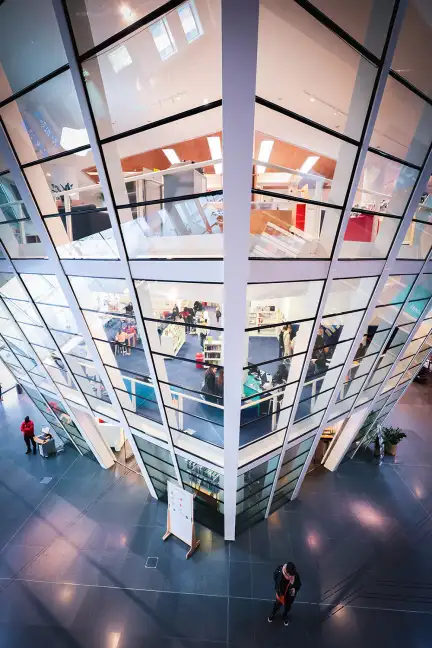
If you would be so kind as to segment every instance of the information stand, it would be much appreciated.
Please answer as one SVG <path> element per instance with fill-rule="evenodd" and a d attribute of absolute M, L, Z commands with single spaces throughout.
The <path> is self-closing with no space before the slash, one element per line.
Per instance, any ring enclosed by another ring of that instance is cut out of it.
<path fill-rule="evenodd" d="M 167 530 L 163 537 L 164 542 L 170 535 L 174 535 L 190 547 L 186 555 L 186 560 L 190 557 L 199 545 L 200 541 L 196 540 L 193 513 L 193 494 L 184 490 L 177 485 L 167 481 L 168 491 Z"/>

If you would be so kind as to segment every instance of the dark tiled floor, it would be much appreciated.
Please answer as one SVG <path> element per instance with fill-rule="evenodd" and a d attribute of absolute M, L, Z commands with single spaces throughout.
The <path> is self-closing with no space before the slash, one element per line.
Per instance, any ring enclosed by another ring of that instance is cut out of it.
<path fill-rule="evenodd" d="M 7 395 L 0 412 L 0 648 L 20 647 L 159 648 L 234 648 L 290 645 L 324 648 L 385 646 L 423 648 L 430 645 L 432 634 L 432 449 L 431 406 L 426 404 L 428 387 L 414 385 L 391 418 L 409 432 L 409 438 L 399 447 L 397 458 L 378 468 L 367 453 L 343 465 L 337 474 L 317 470 L 307 478 L 299 498 L 240 536 L 232 545 L 203 527 L 198 530 L 202 545 L 190 561 L 185 561 L 185 547 L 175 539 L 162 543 L 167 508 L 151 499 L 140 476 L 119 466 L 107 472 L 71 450 L 49 460 L 27 455 L 18 427 L 24 415 L 30 413 L 39 429 L 42 421 L 25 396 Z M 272 572 L 276 565 L 289 559 L 296 561 L 304 583 L 293 609 L 293 621 L 287 630 L 279 619 L 270 626 L 266 620 L 272 600 Z M 148 557 L 159 558 L 155 569 L 145 568 Z M 53 477 L 48 485 L 39 483 L 46 476 Z"/>

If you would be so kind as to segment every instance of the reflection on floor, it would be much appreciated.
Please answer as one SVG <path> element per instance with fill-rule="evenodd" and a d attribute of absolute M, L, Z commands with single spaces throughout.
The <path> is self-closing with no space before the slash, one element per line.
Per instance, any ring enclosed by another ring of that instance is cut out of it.
<path fill-rule="evenodd" d="M 255 648 L 292 645 L 319 648 L 383 648 L 420 648 L 429 646 L 432 633 L 432 558 L 430 547 L 432 528 L 432 438 L 430 432 L 432 406 L 427 404 L 427 387 L 414 384 L 391 418 L 409 433 L 399 447 L 397 457 L 378 468 L 367 454 L 343 465 L 337 474 L 316 470 L 307 479 L 298 499 L 240 536 L 234 544 L 197 525 L 201 546 L 191 560 L 185 561 L 185 546 L 175 539 L 163 543 L 167 507 L 151 499 L 141 477 L 119 466 L 106 472 L 70 450 L 46 460 L 39 456 L 25 455 L 19 425 L 25 414 L 32 416 L 38 429 L 43 421 L 25 396 L 6 395 L 0 410 L 0 645 L 4 648 L 88 647 Z M 290 627 L 285 629 L 279 617 L 271 626 L 266 621 L 273 600 L 272 575 L 275 566 L 289 560 L 296 562 L 304 584 L 293 607 Z M 148 557 L 158 558 L 155 569 L 145 568 Z M 44 477 L 52 478 L 47 485 L 40 482 Z"/>

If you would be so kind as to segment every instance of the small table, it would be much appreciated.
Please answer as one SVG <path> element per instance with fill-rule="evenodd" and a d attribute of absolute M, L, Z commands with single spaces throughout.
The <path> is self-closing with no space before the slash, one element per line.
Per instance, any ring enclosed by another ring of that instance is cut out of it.
<path fill-rule="evenodd" d="M 40 437 L 36 436 L 33 438 L 39 447 L 39 452 L 42 457 L 47 458 L 51 454 L 55 454 L 56 452 L 55 439 L 53 438 L 44 440 Z"/>

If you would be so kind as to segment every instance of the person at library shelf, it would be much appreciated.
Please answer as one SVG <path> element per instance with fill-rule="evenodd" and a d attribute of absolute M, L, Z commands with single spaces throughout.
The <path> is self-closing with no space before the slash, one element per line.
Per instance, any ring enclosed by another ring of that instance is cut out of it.
<path fill-rule="evenodd" d="M 186 333 L 190 333 L 190 329 L 194 326 L 195 322 L 194 315 L 192 309 L 186 308 L 180 314 L 184 321 L 186 325 L 185 327 L 185 331 Z"/>
<path fill-rule="evenodd" d="M 218 405 L 223 405 L 224 391 L 224 369 L 222 366 L 217 372 L 215 380 L 215 389 L 216 401 Z"/>
<path fill-rule="evenodd" d="M 175 321 L 180 316 L 180 312 L 178 307 L 177 304 L 175 304 L 172 310 L 172 314 Z"/>
<path fill-rule="evenodd" d="M 216 308 L 215 314 L 217 322 L 218 323 L 219 323 L 222 315 L 221 311 L 218 306 L 218 308 Z"/>
<path fill-rule="evenodd" d="M 197 300 L 197 301 L 194 302 L 193 309 L 195 315 L 198 311 L 202 311 L 203 309 L 203 304 Z"/>
<path fill-rule="evenodd" d="M 200 328 L 199 331 L 201 348 L 204 350 L 204 344 L 209 332 L 206 328 Z M 207 320 L 205 320 L 204 323 L 205 327 L 207 324 Z"/>
<path fill-rule="evenodd" d="M 32 420 L 27 415 L 22 423 L 20 429 L 23 434 L 24 440 L 27 447 L 26 455 L 31 453 L 30 444 L 31 443 L 33 447 L 33 454 L 36 454 L 36 443 L 34 437 L 34 424 Z"/>
<path fill-rule="evenodd" d="M 283 335 L 282 339 L 283 343 L 283 356 L 291 356 L 294 351 L 294 345 L 295 343 L 294 338 L 295 336 L 293 330 L 292 325 L 288 323 L 283 328 Z"/>
<path fill-rule="evenodd" d="M 201 391 L 204 395 L 205 400 L 209 402 L 217 402 L 216 393 L 216 375 L 217 369 L 214 365 L 207 368 L 207 369 L 204 375 L 204 381 L 202 386 Z"/>

